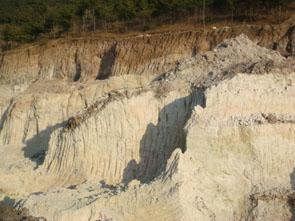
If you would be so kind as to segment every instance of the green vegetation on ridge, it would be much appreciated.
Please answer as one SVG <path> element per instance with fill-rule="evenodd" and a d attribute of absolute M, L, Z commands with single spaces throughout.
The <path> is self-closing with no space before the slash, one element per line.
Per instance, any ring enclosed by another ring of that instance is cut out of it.
<path fill-rule="evenodd" d="M 176 21 L 189 16 L 198 16 L 202 18 L 206 15 L 206 19 L 210 19 L 210 15 L 215 14 L 230 13 L 233 19 L 237 17 L 241 17 L 248 19 L 255 14 L 255 9 L 260 8 L 267 10 L 280 7 L 295 0 L 0 0 L 0 23 L 1 39 L 6 42 L 10 41 L 23 42 L 28 42 L 34 40 L 41 34 L 47 34 L 54 38 L 60 34 L 66 32 L 71 32 L 76 33 L 89 31 L 108 30 L 111 24 L 120 23 L 120 30 L 124 31 L 129 27 L 140 26 L 141 30 L 147 30 L 155 20 L 164 23 L 168 21 Z"/>

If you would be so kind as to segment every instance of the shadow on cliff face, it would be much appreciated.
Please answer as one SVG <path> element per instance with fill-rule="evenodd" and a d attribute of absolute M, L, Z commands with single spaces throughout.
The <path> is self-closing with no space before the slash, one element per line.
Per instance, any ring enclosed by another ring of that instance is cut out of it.
<path fill-rule="evenodd" d="M 290 28 L 289 27 L 287 34 L 286 34 L 288 38 L 288 42 L 287 45 L 286 50 L 289 56 L 294 56 L 295 54 L 295 26 L 294 26 Z"/>
<path fill-rule="evenodd" d="M 123 172 L 123 178 L 122 183 L 126 185 L 134 179 L 138 178 L 137 177 L 137 174 L 139 165 L 137 164 L 136 160 L 132 159 L 134 160 L 129 161 L 129 162 Z"/>
<path fill-rule="evenodd" d="M 53 126 L 48 127 L 34 136 L 34 137 L 26 141 L 25 145 L 26 145 L 23 149 L 25 158 L 28 158 L 37 164 L 37 166 L 41 165 L 43 163 L 45 156 L 45 154 L 48 149 L 50 137 L 51 133 L 56 129 L 62 127 L 65 123 L 64 121 L 63 123 L 59 123 Z"/>
<path fill-rule="evenodd" d="M 147 127 L 145 133 L 140 142 L 140 162 L 138 163 L 133 159 L 128 164 L 123 173 L 123 178 L 122 182 L 126 185 L 134 179 L 138 179 L 143 183 L 148 183 L 163 172 L 166 168 L 167 162 L 174 150 L 180 147 L 183 153 L 186 151 L 186 133 L 184 129 L 188 119 L 190 118 L 193 109 L 197 104 L 205 108 L 205 97 L 202 89 L 197 91 L 186 97 L 178 99 L 167 105 L 159 112 L 157 125 L 150 123 Z"/>
<path fill-rule="evenodd" d="M 289 195 L 288 203 L 289 205 L 290 211 L 292 215 L 291 220 L 289 221 L 295 221 L 295 193 L 291 193 L 293 194 Z M 292 191 L 295 191 L 295 167 L 290 175 L 290 183 Z"/>
<path fill-rule="evenodd" d="M 4 126 L 5 122 L 7 119 L 7 117 L 13 108 L 14 108 L 15 104 L 14 100 L 12 99 L 11 98 L 10 103 L 5 110 L 1 117 L 0 122 L 0 134 Z"/>
<path fill-rule="evenodd" d="M 42 221 L 46 221 L 46 219 L 42 217 L 37 218 L 30 215 L 28 210 L 25 208 L 19 210 L 14 208 L 15 200 L 10 198 L 6 196 L 3 201 L 0 201 L 0 221 Z"/>
<path fill-rule="evenodd" d="M 115 43 L 109 50 L 105 52 L 102 58 L 99 70 L 99 72 L 96 78 L 98 80 L 103 80 L 109 78 L 109 77 L 112 73 L 112 72 L 116 57 L 116 53 L 117 43 Z"/>
<path fill-rule="evenodd" d="M 76 52 L 75 57 L 75 61 L 76 67 L 75 74 L 73 79 L 75 82 L 80 80 L 81 76 L 81 72 L 82 72 L 81 68 L 81 64 L 78 57 L 78 52 Z"/>

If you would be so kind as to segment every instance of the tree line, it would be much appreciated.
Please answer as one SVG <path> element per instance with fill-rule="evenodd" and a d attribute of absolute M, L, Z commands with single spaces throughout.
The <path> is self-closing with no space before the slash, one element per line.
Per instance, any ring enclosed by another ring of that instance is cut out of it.
<path fill-rule="evenodd" d="M 214 19 L 214 15 L 223 14 L 230 14 L 233 19 L 252 19 L 255 15 L 255 10 L 260 9 L 270 10 L 271 9 L 278 9 L 295 0 L 0 0 L 0 26 L 1 40 L 6 41 L 27 42 L 35 40 L 39 36 L 46 35 L 54 38 L 63 33 L 71 32 L 78 33 L 90 31 L 107 30 L 118 26 L 119 31 L 125 31 L 132 27 L 138 27 L 143 30 L 149 29 L 153 24 L 157 24 L 177 21 L 190 16 L 195 16 L 199 22 L 204 22 L 207 20 Z"/>

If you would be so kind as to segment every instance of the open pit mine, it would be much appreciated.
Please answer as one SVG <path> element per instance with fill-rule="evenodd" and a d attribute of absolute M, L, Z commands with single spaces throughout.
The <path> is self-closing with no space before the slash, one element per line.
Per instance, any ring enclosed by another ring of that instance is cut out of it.
<path fill-rule="evenodd" d="M 250 221 L 277 220 L 284 221 L 295 220 L 295 17 L 279 25 L 247 26 L 232 28 L 227 27 L 213 30 L 205 34 L 191 31 L 136 36 L 115 41 L 86 38 L 53 40 L 45 44 L 16 49 L 1 53 L 0 60 L 0 187 L 1 213 L 17 211 L 15 220 L 20 220 L 22 216 L 30 220 L 65 221 L 207 221 L 239 220 Z M 14 218 L 0 218 L 6 221 Z"/>

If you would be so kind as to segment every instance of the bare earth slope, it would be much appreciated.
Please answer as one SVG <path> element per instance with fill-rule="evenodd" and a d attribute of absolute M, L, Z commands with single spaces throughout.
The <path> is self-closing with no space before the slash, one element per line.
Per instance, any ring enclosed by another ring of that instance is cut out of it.
<path fill-rule="evenodd" d="M 34 217 L 43 217 L 49 220 L 111 220 L 126 221 L 147 220 L 167 221 L 222 220 L 289 220 L 294 218 L 295 148 L 295 58 L 284 58 L 279 53 L 259 46 L 244 35 L 235 38 L 225 40 L 211 51 L 193 54 L 170 67 L 166 66 L 159 72 L 141 75 L 111 74 L 108 79 L 95 81 L 85 80 L 75 82 L 63 81 L 52 78 L 44 79 L 28 84 L 24 81 L 19 84 L 4 82 L 0 92 L 2 112 L 0 124 L 0 151 L 2 158 L 0 165 L 0 195 L 5 203 L 20 209 L 27 208 Z M 71 69 L 65 68 L 68 75 Z"/>
<path fill-rule="evenodd" d="M 83 81 L 107 78 L 111 76 L 132 75 L 147 75 L 164 73 L 175 66 L 182 59 L 189 58 L 199 52 L 211 50 L 225 39 L 236 37 L 243 33 L 260 45 L 269 48 L 273 48 L 285 55 L 290 55 L 295 53 L 295 15 L 289 19 L 278 25 L 245 25 L 230 27 L 224 27 L 209 31 L 205 34 L 199 30 L 191 30 L 180 32 L 169 32 L 150 35 L 140 35 L 116 40 L 110 39 L 93 38 L 63 39 L 53 41 L 43 44 L 39 44 L 30 47 L 17 49 L 0 54 L 0 71 L 1 75 L 0 82 L 3 84 L 27 84 L 35 81 L 39 79 L 62 79 L 70 81 Z"/>

